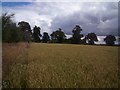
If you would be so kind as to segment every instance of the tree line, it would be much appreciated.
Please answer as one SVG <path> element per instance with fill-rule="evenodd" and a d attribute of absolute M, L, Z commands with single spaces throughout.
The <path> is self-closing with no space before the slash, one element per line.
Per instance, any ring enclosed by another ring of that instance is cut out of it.
<path fill-rule="evenodd" d="M 14 16 L 14 14 L 10 14 L 4 13 L 0 18 L 2 21 L 2 41 L 5 42 L 11 43 L 12 42 L 28 42 L 28 43 L 32 41 L 33 42 L 37 42 L 37 43 L 41 42 L 46 43 L 63 43 L 80 44 L 87 44 L 94 45 L 96 40 L 97 43 L 98 40 L 97 35 L 94 33 L 93 32 L 89 33 L 85 36 L 82 34 L 81 35 L 82 29 L 80 25 L 77 25 L 73 28 L 72 32 L 72 34 L 73 32 L 72 37 L 67 39 L 65 34 L 61 28 L 58 28 L 58 30 L 54 31 L 50 34 L 50 37 L 49 35 L 46 31 L 45 33 L 44 31 L 43 36 L 40 31 L 41 31 L 41 28 L 40 27 L 35 25 L 32 30 L 31 27 L 29 23 L 25 21 L 18 22 L 18 24 L 15 23 L 12 19 Z M 116 44 L 113 42 L 117 40 L 116 39 L 115 36 L 111 35 L 107 35 L 104 39 L 104 41 L 105 41 L 107 45 L 112 45 Z M 87 42 L 88 40 L 88 44 Z"/>

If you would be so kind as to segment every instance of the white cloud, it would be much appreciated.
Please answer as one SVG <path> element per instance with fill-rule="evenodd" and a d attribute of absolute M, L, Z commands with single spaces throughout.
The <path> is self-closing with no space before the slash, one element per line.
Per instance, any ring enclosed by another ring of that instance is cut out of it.
<path fill-rule="evenodd" d="M 118 16 L 118 10 L 117 12 L 118 7 L 117 3 L 105 3 L 95 2 L 97 3 L 91 2 L 70 2 L 33 2 L 27 5 L 21 6 L 7 7 L 3 7 L 3 12 L 9 11 L 11 13 L 15 13 L 15 17 L 14 19 L 16 22 L 23 21 L 23 20 L 29 22 L 32 28 L 34 27 L 34 25 L 40 26 L 42 29 L 42 34 L 45 30 L 46 31 L 49 33 L 50 33 L 60 27 L 61 28 L 66 32 L 64 33 L 71 34 L 72 32 L 72 27 L 73 29 L 74 25 L 79 24 L 81 25 L 83 29 L 83 33 L 94 32 L 98 34 L 103 34 L 107 33 L 108 35 L 114 28 L 114 32 L 117 32 L 117 24 L 113 24 L 116 22 L 117 22 Z"/>
<path fill-rule="evenodd" d="M 21 0 L 0 0 L 3 2 L 118 2 L 120 0 L 74 0 L 76 1 L 72 0 L 23 0 L 25 1 Z"/>

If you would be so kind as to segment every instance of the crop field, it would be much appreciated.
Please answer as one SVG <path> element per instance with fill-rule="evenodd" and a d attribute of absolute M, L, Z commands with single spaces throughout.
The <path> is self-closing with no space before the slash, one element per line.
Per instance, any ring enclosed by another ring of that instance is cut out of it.
<path fill-rule="evenodd" d="M 2 55 L 3 61 L 3 79 L 3 88 L 117 88 L 118 86 L 118 46 L 104 46 L 88 45 L 84 45 L 64 44 L 53 44 L 35 43 L 31 43 L 29 47 L 24 43 L 20 43 L 13 45 L 4 43 L 3 46 L 3 57 Z"/>

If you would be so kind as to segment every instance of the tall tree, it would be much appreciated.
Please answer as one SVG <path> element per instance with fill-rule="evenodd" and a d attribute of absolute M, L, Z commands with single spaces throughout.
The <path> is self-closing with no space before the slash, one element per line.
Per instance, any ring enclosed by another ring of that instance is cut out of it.
<path fill-rule="evenodd" d="M 80 26 L 78 25 L 77 25 L 73 28 L 73 29 L 72 33 L 73 31 L 72 39 L 72 43 L 77 44 L 80 42 L 82 35 L 80 33 L 82 30 Z"/>
<path fill-rule="evenodd" d="M 90 45 L 94 45 L 95 44 L 94 41 L 98 42 L 96 41 L 98 41 L 97 36 L 95 33 L 88 33 L 87 38 L 88 42 Z"/>
<path fill-rule="evenodd" d="M 2 15 L 2 30 L 4 30 L 9 26 L 14 23 L 13 22 L 13 21 L 10 19 L 14 17 L 14 14 L 11 14 L 5 13 L 3 14 Z"/>
<path fill-rule="evenodd" d="M 35 24 L 35 27 L 33 29 L 33 40 L 36 42 L 40 42 L 40 38 L 42 35 L 40 33 L 41 28 L 36 26 Z"/>
<path fill-rule="evenodd" d="M 30 42 L 32 38 L 32 31 L 30 26 L 28 22 L 22 21 L 18 23 L 19 27 L 23 33 L 24 35 L 24 40 L 28 42 Z"/>
<path fill-rule="evenodd" d="M 47 32 L 44 32 L 43 35 L 42 40 L 44 43 L 48 43 L 46 42 L 50 40 L 50 38 Z"/>
<path fill-rule="evenodd" d="M 105 37 L 104 40 L 105 41 L 107 45 L 114 45 L 116 43 L 113 41 L 117 41 L 116 40 L 115 36 L 111 35 L 109 35 Z"/>
<path fill-rule="evenodd" d="M 15 22 L 13 22 L 11 18 L 15 17 L 14 16 L 14 14 L 10 14 L 4 13 L 4 15 L 3 13 L 1 17 L 2 21 L 2 38 L 3 42 L 18 42 L 22 40 L 22 35 L 19 28 L 17 27 Z"/>
<path fill-rule="evenodd" d="M 66 37 L 64 33 L 60 27 L 59 29 L 55 31 L 50 35 L 52 40 L 57 40 L 58 43 L 62 43 Z"/>

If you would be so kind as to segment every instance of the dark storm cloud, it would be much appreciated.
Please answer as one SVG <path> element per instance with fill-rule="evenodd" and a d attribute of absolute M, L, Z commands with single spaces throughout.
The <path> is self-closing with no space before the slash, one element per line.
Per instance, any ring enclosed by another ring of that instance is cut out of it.
<path fill-rule="evenodd" d="M 50 34 L 51 33 L 59 28 L 62 28 L 65 33 L 68 34 L 72 34 L 72 30 L 76 24 L 82 26 L 80 27 L 84 30 L 80 33 L 86 34 L 91 32 L 95 32 L 98 35 L 105 35 L 112 34 L 117 35 L 118 33 L 118 3 L 116 2 L 101 2 L 103 3 L 97 2 L 38 2 L 34 2 L 29 5 L 25 6 L 17 7 L 11 7 L 5 8 L 4 6 L 5 10 L 4 11 L 8 10 L 16 13 L 15 19 L 16 21 L 25 20 L 29 22 L 30 22 L 31 26 L 37 25 L 41 27 L 42 28 L 42 32 L 46 31 Z"/>
<path fill-rule="evenodd" d="M 54 30 L 55 30 L 60 27 L 61 28 L 63 29 L 66 34 L 72 34 L 72 30 L 76 24 L 79 24 L 82 28 L 83 29 L 82 33 L 86 34 L 90 32 L 94 32 L 99 35 L 105 35 L 112 34 L 117 35 L 118 33 L 118 10 L 117 3 L 107 3 L 109 2 L 105 3 L 106 2 L 102 3 L 98 3 L 100 4 L 92 3 L 85 3 L 83 4 L 88 6 L 82 6 L 82 10 L 75 12 L 72 14 L 64 17 L 60 16 L 53 19 L 55 20 L 53 20 L 51 29 Z M 100 6 L 102 7 L 99 7 Z"/>

